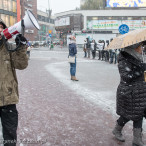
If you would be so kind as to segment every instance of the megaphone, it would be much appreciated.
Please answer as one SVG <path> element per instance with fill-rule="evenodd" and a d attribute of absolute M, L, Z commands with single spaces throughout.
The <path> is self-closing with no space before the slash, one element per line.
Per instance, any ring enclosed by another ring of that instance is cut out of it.
<path fill-rule="evenodd" d="M 23 19 L 23 21 L 25 29 L 31 29 L 35 28 L 39 30 L 40 28 L 40 27 L 37 20 L 33 14 L 29 9 L 28 11 L 27 9 L 26 14 Z M 22 32 L 22 28 L 23 29 L 21 24 L 22 22 L 22 20 L 12 26 L 3 30 L 2 35 L 6 38 L 4 39 L 9 39 L 13 37 L 15 35 Z"/>

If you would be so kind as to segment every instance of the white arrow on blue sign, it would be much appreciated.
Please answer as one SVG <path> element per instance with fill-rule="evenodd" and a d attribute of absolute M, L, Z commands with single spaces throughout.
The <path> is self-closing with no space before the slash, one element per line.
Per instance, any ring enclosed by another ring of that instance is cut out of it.
<path fill-rule="evenodd" d="M 49 34 L 50 37 L 52 37 L 52 34 Z"/>

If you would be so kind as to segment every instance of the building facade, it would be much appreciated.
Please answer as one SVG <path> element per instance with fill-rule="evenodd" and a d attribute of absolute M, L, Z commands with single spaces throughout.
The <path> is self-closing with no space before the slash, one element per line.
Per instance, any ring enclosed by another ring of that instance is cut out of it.
<path fill-rule="evenodd" d="M 51 16 L 49 16 L 48 12 L 44 12 L 39 10 L 37 12 L 37 18 L 40 26 L 40 30 L 38 32 L 38 40 L 40 41 L 44 41 L 53 40 L 56 36 L 56 34 L 54 22 L 54 18 Z"/>
<path fill-rule="evenodd" d="M 146 28 L 146 9 L 144 8 L 142 9 L 117 9 L 111 10 L 113 9 L 107 10 L 84 10 L 68 11 L 56 14 L 56 21 L 59 17 L 59 19 L 69 16 L 67 15 L 73 15 L 82 14 L 83 18 L 83 29 L 80 29 L 80 31 L 75 32 L 77 38 L 82 38 L 82 40 L 80 39 L 76 39 L 79 40 L 81 41 L 77 42 L 78 44 L 83 43 L 84 39 L 87 37 L 89 37 L 94 39 L 97 41 L 101 39 L 106 41 L 119 35 L 120 35 L 119 30 L 119 26 L 122 26 L 120 25 L 125 24 L 129 26 L 129 31 L 131 31 L 135 29 L 142 29 Z M 61 27 L 63 32 L 63 27 L 70 27 L 65 25 Z M 55 28 L 57 28 L 58 30 L 58 28 L 55 24 Z"/>
<path fill-rule="evenodd" d="M 25 12 L 28 10 L 32 11 L 32 12 L 37 19 L 37 0 L 21 0 L 21 4 L 20 2 L 21 6 L 21 19 L 25 16 Z M 35 27 L 34 29 L 26 29 L 25 32 L 25 36 L 28 40 L 33 41 L 37 41 L 38 40 L 37 33 L 38 35 L 38 31 Z"/>
<path fill-rule="evenodd" d="M 0 18 L 6 23 L 7 27 L 11 26 L 17 22 L 17 1 L 15 0 L 0 0 Z"/>
<path fill-rule="evenodd" d="M 81 32 L 81 31 L 83 28 L 83 15 L 80 13 L 68 13 L 67 15 L 63 15 L 58 17 L 56 17 L 55 22 L 55 28 L 60 37 L 60 40 L 62 40 L 64 45 L 68 44 L 67 43 L 67 37 L 68 39 L 67 35 L 70 35 L 77 32 Z"/>

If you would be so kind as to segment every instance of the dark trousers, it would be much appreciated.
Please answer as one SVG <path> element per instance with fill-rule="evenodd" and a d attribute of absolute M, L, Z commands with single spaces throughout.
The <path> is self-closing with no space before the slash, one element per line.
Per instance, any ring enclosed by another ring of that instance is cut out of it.
<path fill-rule="evenodd" d="M 95 51 L 92 51 L 92 55 L 93 59 L 95 59 L 96 53 Z"/>
<path fill-rule="evenodd" d="M 16 146 L 17 136 L 17 132 L 16 134 L 18 123 L 18 113 L 16 107 L 16 106 L 14 103 L 13 105 L 9 105 L 0 107 L 0 114 L 2 126 L 2 130 L 4 142 L 4 146 Z"/>
<path fill-rule="evenodd" d="M 99 57 L 98 60 L 102 59 L 101 58 L 101 50 L 98 50 Z"/>
<path fill-rule="evenodd" d="M 105 56 L 105 51 L 103 50 L 101 50 L 101 60 L 104 60 Z"/>
<path fill-rule="evenodd" d="M 126 118 L 122 116 L 120 116 L 120 117 L 117 121 L 120 126 L 124 126 L 126 123 L 130 121 L 131 120 L 129 120 Z M 143 118 L 142 118 L 137 121 L 133 121 L 133 127 L 136 128 L 142 128 Z"/>

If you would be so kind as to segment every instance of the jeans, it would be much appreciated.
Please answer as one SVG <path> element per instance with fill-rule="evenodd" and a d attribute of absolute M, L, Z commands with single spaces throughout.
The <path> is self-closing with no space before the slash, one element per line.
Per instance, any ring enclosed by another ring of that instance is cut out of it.
<path fill-rule="evenodd" d="M 111 62 L 112 64 L 114 60 L 115 65 L 117 61 L 117 54 L 115 52 L 111 52 L 110 64 Z"/>
<path fill-rule="evenodd" d="M 70 72 L 71 76 L 75 76 L 76 72 L 76 56 L 75 58 L 75 63 L 70 63 Z"/>
<path fill-rule="evenodd" d="M 120 126 L 124 126 L 126 123 L 130 121 L 131 120 L 129 120 L 126 118 L 122 116 L 120 116 L 120 117 L 117 121 Z M 137 121 L 133 121 L 133 127 L 136 128 L 142 128 L 143 118 L 142 118 Z"/>

